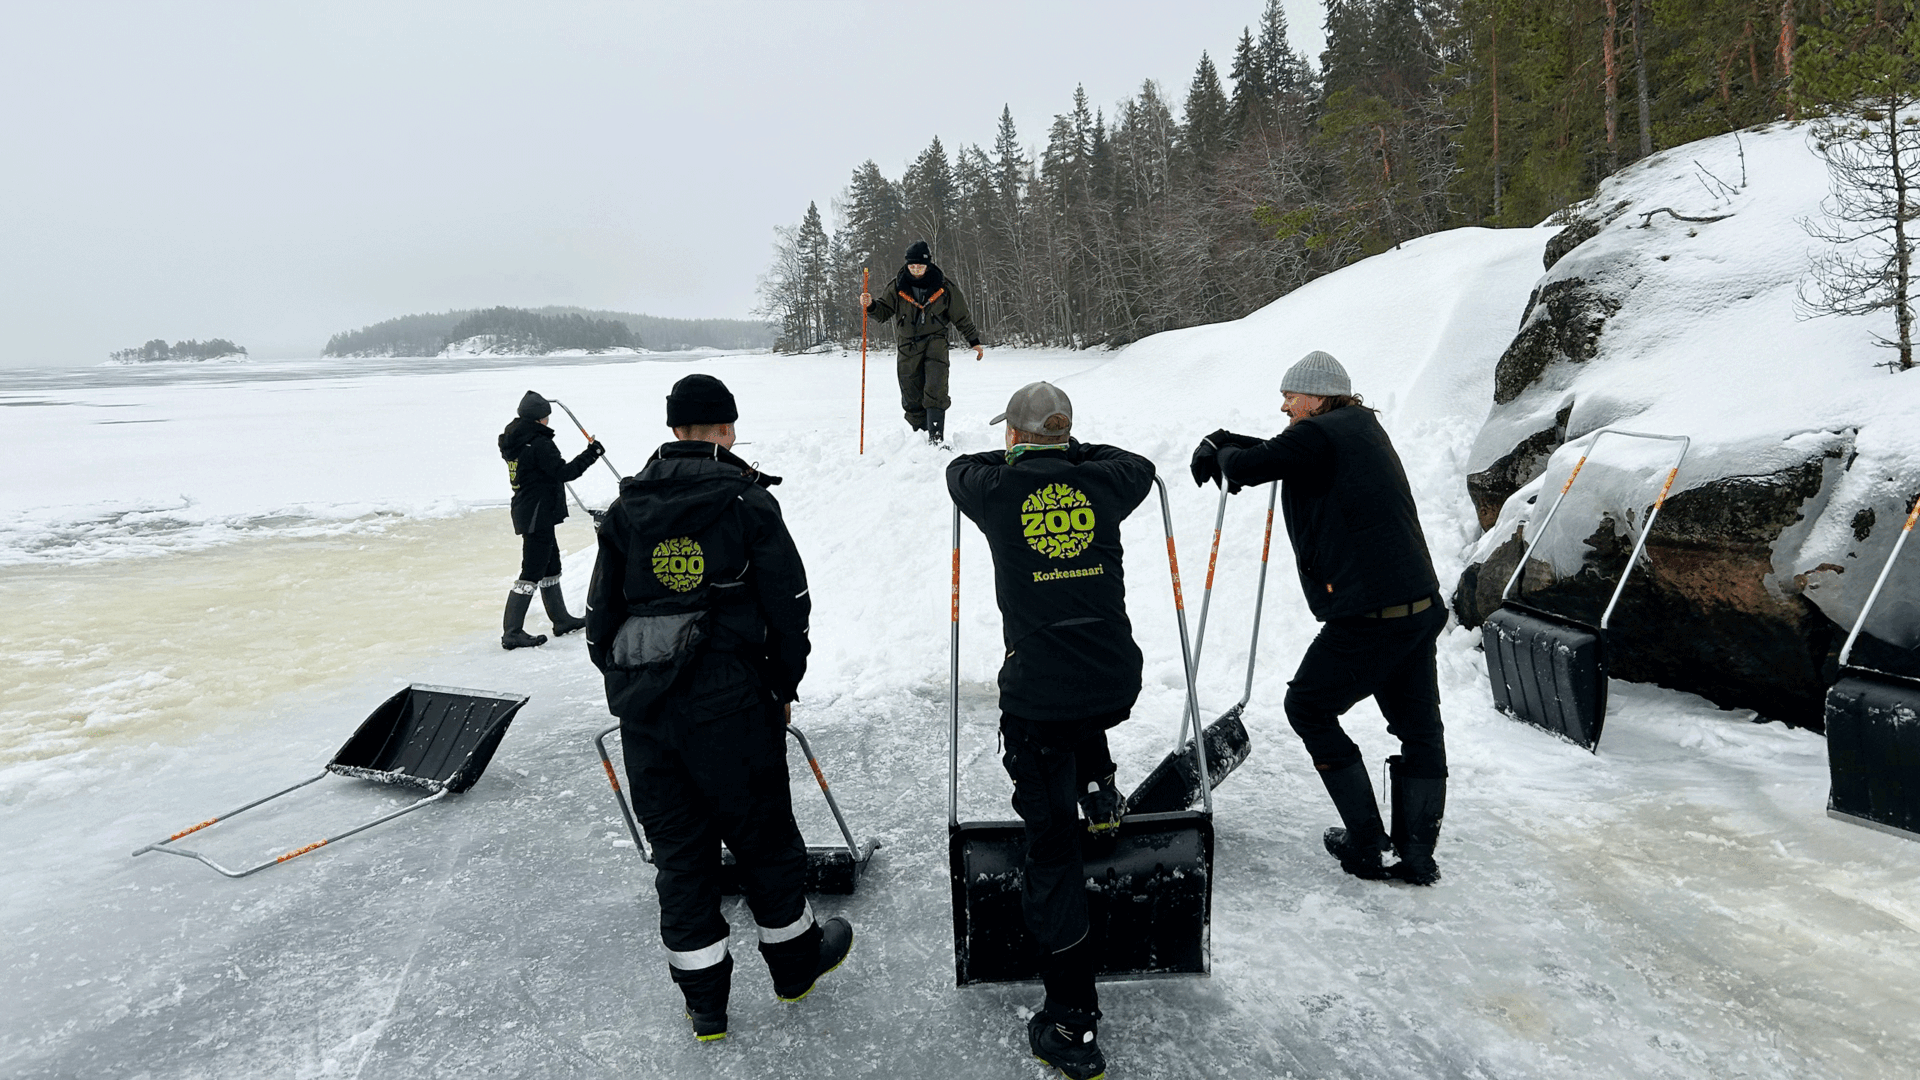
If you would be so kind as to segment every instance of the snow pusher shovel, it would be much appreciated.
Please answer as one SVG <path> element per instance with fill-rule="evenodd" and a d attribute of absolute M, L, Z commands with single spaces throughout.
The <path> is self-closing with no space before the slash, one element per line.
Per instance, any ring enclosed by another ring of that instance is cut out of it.
<path fill-rule="evenodd" d="M 845 846 L 808 845 L 805 891 L 810 893 L 849 894 L 853 893 L 879 842 L 871 838 L 862 844 L 856 842 L 806 737 L 797 727 L 789 724 L 786 729 L 798 744 L 812 771 L 842 835 Z M 640 856 L 651 865 L 653 860 L 625 791 L 621 787 L 617 770 L 606 746 L 607 737 L 618 732 L 619 725 L 615 724 L 599 732 L 594 741 L 629 833 Z M 742 891 L 733 854 L 722 846 L 722 888 L 724 894 L 735 895 Z"/>
<path fill-rule="evenodd" d="M 243 877 L 353 835 L 470 788 L 482 776 L 514 716 L 529 700 L 526 696 L 415 683 L 386 700 L 362 724 L 320 773 L 278 792 L 202 822 L 132 853 L 133 857 L 152 851 L 192 858 L 231 878 Z M 316 782 L 329 774 L 421 788 L 430 793 L 405 807 L 245 869 L 231 870 L 201 853 L 167 846 L 175 841 Z"/>
<path fill-rule="evenodd" d="M 1210 914 L 1214 840 L 1211 787 L 1205 783 L 1206 762 L 1199 763 L 1204 810 L 1126 815 L 1115 839 L 1089 845 L 1081 832 L 1091 941 L 1101 964 L 1096 977 L 1114 979 L 1208 974 L 1210 969 Z M 1026 839 L 1021 821 L 960 821 L 958 814 L 960 513 L 955 508 L 951 613 L 949 843 L 957 985 L 1039 980 L 1041 949 L 1027 930 L 1020 905 Z M 1187 706 L 1197 715 L 1193 671 L 1166 487 L 1157 477 L 1187 688 Z"/>
<path fill-rule="evenodd" d="M 596 511 L 587 506 L 570 484 L 566 484 L 566 489 L 583 512 L 587 513 L 597 528 L 603 519 L 606 511 L 602 510 Z M 560 407 L 569 417 L 583 436 L 590 442 L 594 441 L 593 436 L 589 433 L 566 405 L 558 400 L 549 398 L 549 403 Z M 616 496 L 622 476 L 603 453 L 600 459 L 614 475 L 616 482 Z"/>
<path fill-rule="evenodd" d="M 1606 636 L 1610 620 L 1634 568 L 1642 556 L 1655 521 L 1674 482 L 1691 440 L 1685 436 L 1650 434 L 1605 428 L 1596 431 L 1529 543 L 1503 591 L 1501 604 L 1482 624 L 1484 650 L 1495 707 L 1514 718 L 1560 736 L 1596 753 L 1606 713 L 1607 689 Z M 1537 547 L 1567 494 L 1601 440 L 1608 435 L 1678 443 L 1679 450 L 1597 626 L 1524 604 L 1513 595 Z"/>
<path fill-rule="evenodd" d="M 1905 641 L 1890 641 L 1868 634 L 1873 650 L 1867 660 L 1877 666 L 1851 660 L 1864 625 L 1920 515 L 1918 498 L 1838 657 L 1842 676 L 1829 690 L 1824 705 L 1831 778 L 1828 815 L 1911 839 L 1920 839 L 1920 707 L 1920 628 L 1911 623 L 1899 628 Z M 1882 669 L 1898 665 L 1907 668 L 1904 674 Z"/>
<path fill-rule="evenodd" d="M 1212 787 L 1218 787 L 1251 753 L 1250 737 L 1244 725 L 1244 710 L 1251 697 L 1278 485 L 1272 485 L 1267 512 L 1244 692 L 1238 702 L 1202 730 L 1207 751 L 1207 776 Z M 1187 738 L 1188 716 L 1183 714 L 1178 748 L 1169 754 L 1128 797 L 1127 813 L 1153 813 L 1186 810 L 1200 799 L 1200 777 L 1192 739 Z M 1200 614 L 1194 633 L 1193 658 L 1197 672 L 1203 648 L 1218 551 L 1228 491 L 1222 487 Z"/>

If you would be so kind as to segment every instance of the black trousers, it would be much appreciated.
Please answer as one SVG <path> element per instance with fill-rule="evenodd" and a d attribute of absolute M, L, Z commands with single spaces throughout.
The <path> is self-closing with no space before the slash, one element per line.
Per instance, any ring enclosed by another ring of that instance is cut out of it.
<path fill-rule="evenodd" d="M 926 427 L 927 409 L 946 409 L 950 407 L 948 342 L 943 333 L 902 342 L 899 346 L 896 365 L 904 415 L 912 428 L 921 429 Z"/>
<path fill-rule="evenodd" d="M 1027 851 L 1023 866 L 1022 911 L 1028 929 L 1048 954 L 1042 966 L 1049 1008 L 1091 1012 L 1097 1008 L 1092 959 L 1086 948 L 1072 948 L 1084 940 L 1089 928 L 1081 847 L 1084 828 L 1078 819 L 1078 800 L 1089 784 L 1114 772 L 1105 731 L 1126 718 L 1126 711 L 1073 721 L 1035 721 L 1002 713 L 1003 763 L 1015 786 L 1011 805 L 1024 823 Z"/>
<path fill-rule="evenodd" d="M 1436 643 L 1448 613 L 1438 601 L 1422 612 L 1394 619 L 1348 618 L 1328 620 L 1305 654 L 1285 696 L 1285 712 L 1319 770 L 1332 771 L 1362 760 L 1361 751 L 1342 729 L 1338 718 L 1362 699 L 1373 696 L 1391 733 L 1402 742 L 1401 776 L 1438 779 L 1448 776 L 1436 670 Z"/>
<path fill-rule="evenodd" d="M 622 718 L 621 730 L 631 796 L 653 854 L 663 943 L 673 953 L 696 952 L 728 939 L 729 928 L 720 910 L 721 844 L 734 853 L 747 903 L 761 929 L 778 930 L 792 926 L 808 911 L 804 895 L 807 852 L 792 813 L 783 721 L 776 705 L 768 703 L 714 718 L 690 720 L 662 704 L 643 711 L 640 716 Z"/>
<path fill-rule="evenodd" d="M 557 579 L 562 574 L 562 561 L 554 525 L 527 532 L 522 537 L 522 559 L 519 581 L 535 583 L 551 578 Z"/>

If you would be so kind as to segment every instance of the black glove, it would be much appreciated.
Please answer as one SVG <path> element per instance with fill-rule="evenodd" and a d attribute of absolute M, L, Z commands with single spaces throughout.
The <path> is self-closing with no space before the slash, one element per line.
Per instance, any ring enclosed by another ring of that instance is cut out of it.
<path fill-rule="evenodd" d="M 594 523 L 595 530 L 598 530 L 604 523 L 607 511 L 604 509 L 597 510 L 589 508 L 588 512 Z"/>
<path fill-rule="evenodd" d="M 1190 471 L 1197 486 L 1204 486 L 1209 482 L 1218 482 L 1221 478 L 1220 468 L 1217 456 L 1219 446 L 1208 437 L 1200 441 L 1193 454 L 1190 463 Z"/>
<path fill-rule="evenodd" d="M 589 440 L 587 448 L 593 459 L 597 459 L 604 456 L 606 451 L 604 447 L 597 439 Z"/>

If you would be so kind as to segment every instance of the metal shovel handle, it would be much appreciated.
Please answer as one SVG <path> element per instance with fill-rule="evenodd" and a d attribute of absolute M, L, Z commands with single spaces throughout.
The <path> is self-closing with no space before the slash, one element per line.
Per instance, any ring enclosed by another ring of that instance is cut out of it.
<path fill-rule="evenodd" d="M 621 787 L 616 770 L 605 744 L 606 737 L 620 730 L 617 722 L 597 733 L 594 740 L 606 774 L 628 830 L 637 850 L 646 862 L 652 863 L 652 856 L 642 837 L 636 818 L 625 793 Z"/>
<path fill-rule="evenodd" d="M 566 413 L 579 431 L 589 442 L 595 441 L 593 437 L 581 423 L 571 409 L 558 399 L 548 398 L 550 403 L 559 407 Z M 617 483 L 622 479 L 622 475 L 603 452 L 599 460 L 613 473 Z"/>
<path fill-rule="evenodd" d="M 1636 432 L 1603 427 L 1592 434 L 1586 452 L 1582 454 L 1523 553 L 1501 596 L 1503 602 L 1511 595 L 1530 560 L 1532 553 L 1547 533 L 1548 527 L 1587 461 L 1603 438 L 1608 435 L 1679 443 L 1679 450 L 1627 563 L 1599 622 L 1600 630 L 1605 631 L 1632 572 L 1644 551 L 1655 521 L 1673 485 L 1690 444 L 1690 437 Z"/>
<path fill-rule="evenodd" d="M 1920 497 L 1917 498 L 1872 589 L 1842 648 L 1838 662 L 1841 667 L 1846 665 L 1869 612 L 1876 602 L 1896 560 L 1920 518 Z"/>
<path fill-rule="evenodd" d="M 950 616 L 950 751 L 949 818 L 950 830 L 959 828 L 957 806 L 959 718 L 958 691 L 961 512 L 956 505 L 953 512 L 952 578 Z M 1193 654 L 1189 638 L 1169 500 L 1165 481 L 1156 474 L 1154 479 L 1162 512 L 1175 611 L 1182 654 L 1186 691 L 1186 707 L 1195 718 L 1199 716 L 1194 678 Z M 1210 817 L 1213 811 L 1212 785 L 1209 780 L 1203 737 L 1195 736 L 1199 783 L 1203 794 L 1205 811 Z"/>
<path fill-rule="evenodd" d="M 1196 669 L 1203 655 L 1204 641 L 1217 565 L 1217 560 L 1229 492 L 1223 479 L 1221 486 L 1203 590 L 1203 596 L 1198 619 L 1194 629 L 1193 660 Z M 1175 745 L 1176 751 L 1184 744 L 1187 736 L 1189 717 L 1193 722 L 1193 728 L 1197 734 L 1199 727 L 1198 714 L 1183 711 L 1181 725 Z"/>

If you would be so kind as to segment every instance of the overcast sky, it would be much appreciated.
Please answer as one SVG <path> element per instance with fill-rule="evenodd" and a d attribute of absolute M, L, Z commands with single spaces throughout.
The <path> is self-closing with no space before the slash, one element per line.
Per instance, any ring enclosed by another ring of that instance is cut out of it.
<path fill-rule="evenodd" d="M 229 337 L 261 356 L 316 355 L 329 334 L 406 313 L 470 306 L 573 304 L 679 317 L 748 317 L 777 225 L 795 223 L 811 199 L 825 212 L 856 166 L 870 156 L 893 178 L 937 133 L 947 147 L 990 142 L 1003 103 L 1032 147 L 1081 82 L 1106 111 L 1152 77 L 1179 103 L 1203 49 L 1226 75 L 1240 31 L 1258 18 L 1265 0 L 1035 0 L 959 3 L 848 0 L 670 3 L 329 3 L 49 3 L 0 6 L 0 366 L 99 363 L 108 351 L 151 339 Z M 1293 42 L 1317 63 L 1324 15 L 1319 0 L 1287 0 Z"/>

